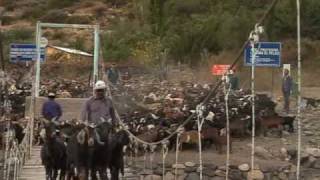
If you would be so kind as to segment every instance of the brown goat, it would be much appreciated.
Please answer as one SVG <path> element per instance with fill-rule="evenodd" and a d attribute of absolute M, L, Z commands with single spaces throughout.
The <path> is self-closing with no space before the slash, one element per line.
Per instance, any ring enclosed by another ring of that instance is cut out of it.
<path fill-rule="evenodd" d="M 241 138 L 245 137 L 246 133 L 247 124 L 247 120 L 237 120 L 239 119 L 235 120 L 231 122 L 230 123 L 230 132 L 232 136 L 234 136 L 241 137 Z"/>
<path fill-rule="evenodd" d="M 180 150 L 182 150 L 182 144 L 194 144 L 199 145 L 199 142 L 198 131 L 194 130 L 190 130 L 192 131 L 187 131 L 183 132 L 180 136 Z"/>
<path fill-rule="evenodd" d="M 208 140 L 214 143 L 216 147 L 216 151 L 217 150 L 220 152 L 218 153 L 222 153 L 223 147 L 227 145 L 227 136 L 223 135 L 224 136 L 220 136 L 220 131 L 216 128 L 205 128 L 207 129 L 203 129 L 202 132 L 203 140 Z M 232 146 L 231 137 L 230 140 L 230 151 L 232 150 Z"/>
<path fill-rule="evenodd" d="M 276 114 L 276 115 L 269 116 L 265 116 L 258 119 L 260 120 L 258 121 L 260 126 L 261 132 L 265 137 L 267 134 L 268 129 L 273 128 L 277 128 L 279 131 L 279 136 L 282 137 L 282 132 L 283 128 L 284 118 Z"/>

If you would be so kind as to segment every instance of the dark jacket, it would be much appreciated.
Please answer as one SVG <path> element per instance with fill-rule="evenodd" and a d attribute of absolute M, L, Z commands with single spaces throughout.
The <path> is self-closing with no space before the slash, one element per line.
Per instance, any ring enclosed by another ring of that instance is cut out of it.
<path fill-rule="evenodd" d="M 53 100 L 49 100 L 45 102 L 42 107 L 42 114 L 45 119 L 50 120 L 55 117 L 57 117 L 58 120 L 62 115 L 62 112 L 61 107 L 58 103 Z"/>
<path fill-rule="evenodd" d="M 118 70 L 114 68 L 111 68 L 107 70 L 107 75 L 108 79 L 111 83 L 116 84 L 119 78 L 119 72 Z"/>
<path fill-rule="evenodd" d="M 289 76 L 285 76 L 283 77 L 282 86 L 282 92 L 285 94 L 290 94 L 292 89 L 292 83 L 293 85 L 292 78 Z"/>
<path fill-rule="evenodd" d="M 228 78 L 229 76 L 229 81 L 231 88 L 231 90 L 238 90 L 239 88 L 239 78 L 237 76 L 233 75 L 229 75 Z"/>

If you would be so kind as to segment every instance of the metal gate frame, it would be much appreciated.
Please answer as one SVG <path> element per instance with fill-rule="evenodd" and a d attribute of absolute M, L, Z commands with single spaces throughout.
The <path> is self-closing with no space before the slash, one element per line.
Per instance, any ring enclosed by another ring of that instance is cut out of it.
<path fill-rule="evenodd" d="M 99 29 L 100 29 L 99 25 L 95 25 L 73 24 L 69 24 L 47 23 L 42 23 L 38 20 L 36 27 L 36 52 L 37 56 L 35 68 L 36 72 L 35 77 L 35 79 L 33 79 L 32 94 L 30 108 L 30 128 L 29 151 L 29 156 L 31 156 L 32 147 L 33 143 L 33 130 L 34 126 L 35 110 L 36 100 L 39 96 L 40 80 L 41 59 L 40 61 L 41 54 L 40 49 L 40 44 L 42 33 L 42 28 L 64 28 L 85 29 L 89 29 L 93 30 L 94 36 L 94 52 L 93 79 L 93 83 L 97 82 L 98 77 L 99 59 Z"/>
<path fill-rule="evenodd" d="M 39 97 L 40 79 L 40 68 L 41 70 L 40 62 L 40 58 L 41 54 L 40 49 L 40 42 L 42 34 L 42 28 L 64 28 L 85 29 L 89 29 L 93 30 L 94 34 L 94 55 L 93 76 L 93 84 L 98 79 L 98 75 L 99 47 L 99 25 L 92 25 L 72 24 L 67 24 L 47 23 L 42 23 L 39 21 L 37 22 L 36 31 L 36 49 L 37 54 L 36 69 L 35 90 L 35 97 Z"/>

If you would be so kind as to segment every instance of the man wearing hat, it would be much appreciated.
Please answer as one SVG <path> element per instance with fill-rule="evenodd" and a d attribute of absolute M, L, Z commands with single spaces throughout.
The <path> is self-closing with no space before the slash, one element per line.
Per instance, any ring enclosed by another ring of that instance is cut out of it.
<path fill-rule="evenodd" d="M 106 89 L 107 87 L 104 81 L 98 80 L 95 85 L 94 88 L 94 96 L 90 97 L 85 103 L 83 107 L 81 118 L 82 121 L 85 122 L 96 124 L 98 124 L 104 121 L 111 122 L 114 126 L 116 122 L 116 120 L 114 108 L 112 102 L 110 98 L 106 97 Z"/>
<path fill-rule="evenodd" d="M 43 104 L 42 109 L 42 116 L 46 119 L 51 121 L 54 118 L 56 118 L 56 120 L 60 120 L 59 119 L 62 115 L 62 111 L 61 107 L 55 100 L 55 94 L 51 92 L 48 95 L 48 100 Z"/>

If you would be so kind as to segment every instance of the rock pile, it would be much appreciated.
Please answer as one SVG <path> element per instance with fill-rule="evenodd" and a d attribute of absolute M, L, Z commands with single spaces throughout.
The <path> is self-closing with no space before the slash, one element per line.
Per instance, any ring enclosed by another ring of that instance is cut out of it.
<path fill-rule="evenodd" d="M 260 180 L 267 179 L 292 180 L 296 178 L 296 165 L 284 164 L 280 165 L 276 164 L 268 165 L 259 165 L 262 167 L 256 167 L 253 171 L 248 164 L 240 164 L 238 165 L 231 165 L 229 171 L 229 180 Z M 200 176 L 198 164 L 191 162 L 187 162 L 183 164 L 171 165 L 166 165 L 165 174 L 164 179 L 169 180 L 174 180 L 176 175 L 178 180 L 199 180 Z M 209 163 L 205 163 L 203 167 L 203 180 L 224 180 L 226 175 L 226 166 L 218 166 L 214 164 Z M 144 168 L 136 166 L 131 168 L 139 172 L 143 172 L 141 175 L 144 180 L 161 180 L 163 175 L 162 172 L 162 163 L 157 163 L 159 164 L 152 169 L 144 170 L 142 169 Z M 320 177 L 320 174 L 317 175 L 317 169 L 304 169 L 303 172 L 312 172 L 312 174 L 307 174 L 303 173 L 302 177 L 306 179 L 310 179 Z M 177 170 L 174 169 L 177 168 Z"/>

